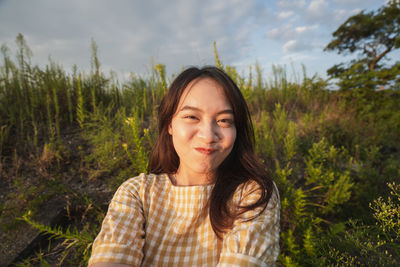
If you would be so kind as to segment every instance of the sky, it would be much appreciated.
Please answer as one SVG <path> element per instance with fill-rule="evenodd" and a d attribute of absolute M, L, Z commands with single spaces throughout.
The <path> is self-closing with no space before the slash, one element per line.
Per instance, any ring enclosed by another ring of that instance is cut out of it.
<path fill-rule="evenodd" d="M 307 76 L 317 75 L 326 79 L 326 70 L 335 64 L 348 61 L 352 56 L 339 55 L 335 52 L 323 52 L 324 47 L 332 40 L 332 33 L 349 17 L 358 13 L 362 10 L 370 11 L 375 10 L 384 4 L 384 0 L 210 0 L 91 0 L 70 0 L 66 1 L 52 0 L 0 0 L 0 45 L 6 44 L 12 54 L 16 51 L 15 39 L 19 32 L 23 34 L 33 54 L 31 62 L 42 66 L 49 64 L 49 58 L 68 71 L 75 65 L 82 71 L 90 71 L 91 45 L 92 38 L 96 42 L 102 71 L 107 73 L 111 70 L 123 77 L 131 73 L 142 75 L 150 73 L 153 65 L 161 63 L 166 65 L 168 75 L 179 73 L 184 67 L 214 64 L 213 44 L 215 40 L 220 58 L 225 65 L 234 65 L 241 74 L 247 75 L 251 66 L 258 62 L 266 78 L 272 74 L 272 66 L 282 66 L 290 76 L 302 75 L 302 65 L 305 65 Z"/>

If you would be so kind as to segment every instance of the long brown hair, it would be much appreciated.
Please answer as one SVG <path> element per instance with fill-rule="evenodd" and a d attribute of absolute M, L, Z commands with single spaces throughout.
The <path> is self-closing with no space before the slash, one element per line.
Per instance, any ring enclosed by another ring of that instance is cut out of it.
<path fill-rule="evenodd" d="M 200 69 L 195 67 L 190 67 L 179 74 L 169 87 L 159 106 L 158 138 L 151 152 L 149 166 L 149 172 L 157 174 L 163 173 L 172 174 L 176 172 L 179 166 L 179 158 L 174 148 L 171 135 L 168 132 L 168 128 L 176 111 L 181 96 L 188 85 L 192 81 L 199 78 L 210 78 L 216 81 L 223 89 L 226 96 L 232 107 L 236 129 L 236 139 L 232 151 L 216 170 L 215 180 L 215 184 L 209 200 L 209 213 L 211 224 L 216 235 L 220 238 L 222 234 L 232 227 L 234 221 L 242 214 L 247 211 L 261 207 L 265 209 L 271 197 L 274 188 L 272 180 L 261 163 L 256 156 L 254 150 L 254 132 L 249 111 L 244 98 L 236 84 L 233 81 L 224 71 L 212 66 L 207 66 Z M 257 202 L 247 206 L 240 206 L 239 212 L 235 212 L 229 207 L 228 203 L 232 198 L 237 188 L 241 185 L 252 180 L 257 183 L 261 189 L 261 195 Z"/>

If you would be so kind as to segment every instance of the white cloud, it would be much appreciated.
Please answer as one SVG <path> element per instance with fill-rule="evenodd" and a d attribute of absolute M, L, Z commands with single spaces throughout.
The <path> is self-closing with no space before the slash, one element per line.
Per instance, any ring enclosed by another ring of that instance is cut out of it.
<path fill-rule="evenodd" d="M 294 28 L 295 28 L 292 24 L 288 23 L 276 28 L 274 28 L 267 32 L 266 37 L 272 39 L 276 40 L 285 41 L 289 40 L 295 36 L 293 36 L 295 33 Z"/>
<path fill-rule="evenodd" d="M 286 52 L 301 51 L 310 50 L 314 47 L 311 45 L 307 44 L 304 42 L 297 40 L 290 40 L 284 44 L 283 47 L 283 51 Z"/>
<path fill-rule="evenodd" d="M 295 53 L 290 53 L 282 57 L 282 58 L 284 61 L 288 61 L 292 63 L 297 62 L 303 62 L 307 60 L 315 59 L 315 57 L 309 54 L 304 53 L 300 53 L 294 52 Z"/>
<path fill-rule="evenodd" d="M 314 0 L 312 1 L 311 1 L 308 7 L 308 11 L 313 13 L 322 12 L 320 11 L 325 11 L 328 6 L 328 3 L 324 0 Z"/>
<path fill-rule="evenodd" d="M 329 17 L 330 11 L 328 7 L 328 3 L 324 0 L 314 0 L 312 1 L 311 1 L 307 8 L 307 18 L 312 21 L 318 21 L 322 19 L 326 19 L 325 20 L 329 19 Z"/>
<path fill-rule="evenodd" d="M 276 3 L 278 7 L 283 8 L 288 8 L 295 9 L 302 8 L 306 5 L 306 1 L 304 0 L 277 0 Z"/>
<path fill-rule="evenodd" d="M 351 10 L 347 9 L 343 9 L 335 10 L 335 12 L 333 14 L 333 21 L 337 23 L 339 25 L 343 23 L 350 17 L 357 14 L 362 10 L 358 8 L 356 8 Z"/>
<path fill-rule="evenodd" d="M 280 19 L 286 19 L 294 15 L 294 12 L 292 11 L 281 11 L 283 12 L 279 12 L 278 17 Z"/>
<path fill-rule="evenodd" d="M 316 30 L 319 27 L 316 25 L 311 25 L 309 26 L 299 26 L 295 28 L 295 32 L 300 34 L 310 31 Z"/>
<path fill-rule="evenodd" d="M 340 6 L 347 6 L 345 7 L 354 6 L 363 6 L 371 4 L 378 4 L 376 3 L 380 1 L 372 0 L 333 0 L 333 3 Z M 382 2 L 381 4 L 383 4 Z"/>
<path fill-rule="evenodd" d="M 107 0 L 72 0 L 68 1 L 36 0 L 0 1 L 0 44 L 7 43 L 11 50 L 15 51 L 15 38 L 19 32 L 24 35 L 34 54 L 33 61 L 46 64 L 49 54 L 54 61 L 62 63 L 67 70 L 75 63 L 81 69 L 87 69 L 90 65 L 90 42 L 92 36 L 99 47 L 98 55 L 104 70 L 111 68 L 117 72 L 127 73 L 132 72 L 143 73 L 153 58 L 155 63 L 165 63 L 170 74 L 180 70 L 182 66 L 210 64 L 214 63 L 212 42 L 216 40 L 218 51 L 225 64 L 235 63 L 239 65 L 260 59 L 270 62 L 280 61 L 283 56 L 296 54 L 298 59 L 305 55 L 322 53 L 322 48 L 329 42 L 332 32 L 350 16 L 364 9 L 370 10 L 375 9 L 381 5 L 380 1 L 372 0 L 280 0 L 272 1 L 246 0 L 173 0 L 169 1 L 155 0 L 138 1 L 126 0 L 111 1 Z"/>
<path fill-rule="evenodd" d="M 284 52 L 287 52 L 293 49 L 297 44 L 298 43 L 297 40 L 290 40 L 284 44 L 283 49 Z"/>
<path fill-rule="evenodd" d="M 314 38 L 318 29 L 318 25 L 295 26 L 289 23 L 273 29 L 269 30 L 266 35 L 267 39 L 270 39 L 279 41 L 283 41 L 285 42 L 283 51 L 288 51 L 292 49 L 292 47 L 300 48 L 309 49 L 309 47 L 301 45 L 302 46 L 298 45 Z"/>
<path fill-rule="evenodd" d="M 255 1 L 223 0 L 216 1 L 211 0 L 197 1 L 175 0 L 166 2 L 157 0 L 143 1 L 108 1 L 104 0 L 94 1 L 84 1 L 74 0 L 63 2 L 46 0 L 30 1 L 0 1 L 0 44 L 7 42 L 11 49 L 15 45 L 9 42 L 20 32 L 25 36 L 34 53 L 34 59 L 46 63 L 49 53 L 55 60 L 59 59 L 66 64 L 76 63 L 79 67 L 89 66 L 90 52 L 90 40 L 92 36 L 99 46 L 99 58 L 104 61 L 104 66 L 118 66 L 123 69 L 138 72 L 153 58 L 158 62 L 166 64 L 168 68 L 175 66 L 173 71 L 179 70 L 183 66 L 204 63 L 213 64 L 213 55 L 212 42 L 216 40 L 218 49 L 223 59 L 228 62 L 242 56 L 248 44 L 249 35 L 253 27 L 250 22 L 254 9 Z"/>

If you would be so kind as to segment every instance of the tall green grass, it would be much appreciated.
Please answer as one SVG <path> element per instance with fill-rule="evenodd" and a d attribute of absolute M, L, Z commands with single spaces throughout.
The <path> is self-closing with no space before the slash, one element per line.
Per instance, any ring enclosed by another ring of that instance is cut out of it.
<path fill-rule="evenodd" d="M 400 91 L 375 92 L 374 97 L 366 98 L 347 92 L 327 90 L 328 82 L 316 76 L 293 74 L 294 79 L 289 79 L 286 68 L 273 66 L 273 76 L 265 78 L 259 63 L 249 67 L 249 76 L 240 75 L 234 66 L 223 65 L 214 43 L 215 64 L 226 71 L 238 85 L 248 103 L 255 127 L 256 151 L 279 187 L 281 199 L 281 251 L 278 262 L 286 266 L 339 266 L 363 265 L 363 263 L 397 265 L 400 261 L 400 248 L 395 243 L 400 221 L 391 219 L 399 213 L 397 200 L 385 198 L 391 189 L 397 197 L 398 188 L 393 185 L 389 190 L 385 183 L 400 182 L 400 147 Z M 30 65 L 31 53 L 22 36 L 18 36 L 16 64 L 10 57 L 8 48 L 2 45 L 3 61 L 0 72 L 0 173 L 7 173 L 11 180 L 24 173 L 14 162 L 30 159 L 40 163 L 42 175 L 57 176 L 62 171 L 89 181 L 103 181 L 112 191 L 126 179 L 146 171 L 148 155 L 156 137 L 157 108 L 169 82 L 166 76 L 166 66 L 157 64 L 147 79 L 134 74 L 121 85 L 112 74 L 106 76 L 101 70 L 97 54 L 97 45 L 92 41 L 92 67 L 89 75 L 76 69 L 70 74 L 51 61 L 45 68 Z M 26 221 L 41 230 L 74 242 L 68 249 L 76 249 L 77 259 L 87 260 L 87 250 L 81 249 L 90 245 L 90 240 L 73 239 L 80 232 L 66 232 L 37 224 L 30 219 Z M 67 150 L 71 133 L 79 143 L 76 149 Z M 72 158 L 79 162 L 68 168 Z M 375 248 L 361 244 L 378 244 Z"/>

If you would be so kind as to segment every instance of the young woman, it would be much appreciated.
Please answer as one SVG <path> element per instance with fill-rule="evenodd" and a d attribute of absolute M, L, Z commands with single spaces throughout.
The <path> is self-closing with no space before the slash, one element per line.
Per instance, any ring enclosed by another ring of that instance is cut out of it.
<path fill-rule="evenodd" d="M 92 255 L 89 263 L 90 267 L 111 266 L 270 266 L 275 264 L 279 251 L 279 200 L 277 188 L 254 154 L 254 135 L 249 112 L 244 99 L 239 89 L 226 73 L 215 67 L 205 67 L 200 69 L 193 67 L 182 72 L 173 82 L 167 91 L 159 108 L 159 135 L 151 154 L 148 174 L 142 174 L 123 183 L 115 194 L 111 202 L 100 232 L 93 244 Z"/>

